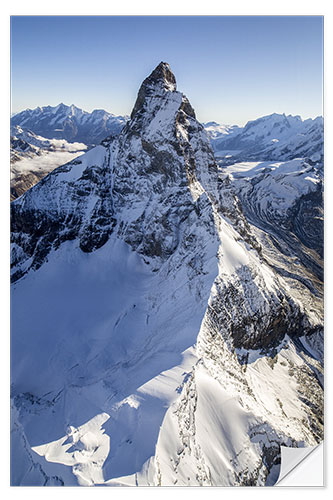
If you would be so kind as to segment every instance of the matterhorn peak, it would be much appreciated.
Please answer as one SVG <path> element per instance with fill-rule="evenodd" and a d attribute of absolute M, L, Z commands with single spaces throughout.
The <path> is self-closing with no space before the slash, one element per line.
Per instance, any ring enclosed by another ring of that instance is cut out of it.
<path fill-rule="evenodd" d="M 174 75 L 171 70 L 169 64 L 165 62 L 161 62 L 143 82 L 139 90 L 137 99 L 130 117 L 133 118 L 137 113 L 137 112 L 143 108 L 146 98 L 156 94 L 160 92 L 164 93 L 169 91 L 173 92 L 176 91 L 176 80 Z"/>
<path fill-rule="evenodd" d="M 11 335 L 12 485 L 203 486 L 271 486 L 278 479 L 281 447 L 313 447 L 323 439 L 322 345 L 323 341 L 319 243 L 323 235 L 319 225 L 322 211 L 321 180 L 314 168 L 300 160 L 231 164 L 230 169 L 219 168 L 204 129 L 185 95 L 176 89 L 176 81 L 168 64 L 163 62 L 143 82 L 131 117 L 120 133 L 50 173 L 11 204 L 12 258 Z M 267 123 L 255 123 L 242 140 L 254 148 L 263 138 L 288 140 L 290 129 L 272 119 Z M 54 125 L 67 124 L 63 118 Z"/>
<path fill-rule="evenodd" d="M 176 80 L 174 75 L 172 72 L 169 64 L 165 62 L 161 62 L 146 79 L 144 83 L 148 81 L 152 83 L 162 82 L 169 90 L 176 90 Z"/>

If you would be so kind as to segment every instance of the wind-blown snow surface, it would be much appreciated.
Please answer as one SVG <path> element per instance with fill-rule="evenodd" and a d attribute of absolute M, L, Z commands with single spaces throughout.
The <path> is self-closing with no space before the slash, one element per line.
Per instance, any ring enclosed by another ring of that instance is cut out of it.
<path fill-rule="evenodd" d="M 142 84 L 131 118 L 118 138 L 104 143 L 70 164 L 58 168 L 12 204 L 13 274 L 12 303 L 12 484 L 55 485 L 271 485 L 278 478 L 280 445 L 301 447 L 314 444 L 322 440 L 322 367 L 320 356 L 322 325 L 320 315 L 295 295 L 292 288 L 261 254 L 261 248 L 243 214 L 228 177 L 220 174 L 202 126 L 196 121 L 194 112 L 186 97 L 176 90 L 176 81 L 167 64 L 162 62 Z"/>

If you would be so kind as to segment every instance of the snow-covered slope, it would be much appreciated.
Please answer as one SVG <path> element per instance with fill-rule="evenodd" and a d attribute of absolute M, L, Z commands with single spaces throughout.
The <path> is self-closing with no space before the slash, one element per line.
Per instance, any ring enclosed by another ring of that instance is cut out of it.
<path fill-rule="evenodd" d="M 64 139 L 70 142 L 81 142 L 87 145 L 92 145 L 99 144 L 103 139 L 111 134 L 115 135 L 118 134 L 126 122 L 127 117 L 120 116 L 116 116 L 104 110 L 97 109 L 89 113 L 73 105 L 69 106 L 62 103 L 54 107 L 50 106 L 40 107 L 33 109 L 28 109 L 18 113 L 11 117 L 11 126 L 17 125 L 25 129 L 30 130 L 36 134 L 51 139 Z"/>
<path fill-rule="evenodd" d="M 12 204 L 13 275 L 12 304 L 12 484 L 55 485 L 256 485 L 273 484 L 278 477 L 280 446 L 311 446 L 322 439 L 322 317 L 309 301 L 302 301 L 302 282 L 294 288 L 262 253 L 262 248 L 243 213 L 229 176 L 219 170 L 202 124 L 198 123 L 188 99 L 176 89 L 176 80 L 167 64 L 162 62 L 142 84 L 130 120 L 117 138 L 110 139 L 73 162 L 55 170 Z"/>
<path fill-rule="evenodd" d="M 223 135 L 219 133 L 213 133 L 214 129 L 218 132 L 221 126 L 215 125 L 214 127 L 205 125 L 214 150 L 217 156 L 223 158 L 224 165 L 241 161 L 288 160 L 296 158 L 308 158 L 314 163 L 320 163 L 323 159 L 323 117 L 304 120 L 297 116 L 274 113 L 248 122 L 243 128 L 227 127 Z"/>

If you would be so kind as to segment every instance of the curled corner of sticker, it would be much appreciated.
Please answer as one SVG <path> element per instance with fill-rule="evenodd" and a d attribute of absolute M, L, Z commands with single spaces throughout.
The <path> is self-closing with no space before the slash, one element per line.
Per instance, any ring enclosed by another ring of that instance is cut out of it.
<path fill-rule="evenodd" d="M 281 446 L 281 466 L 279 476 L 275 486 L 289 487 L 287 486 L 302 487 L 308 486 L 311 487 L 320 487 L 324 486 L 324 449 L 323 442 L 318 445 L 310 447 L 298 448 L 293 448 Z"/>

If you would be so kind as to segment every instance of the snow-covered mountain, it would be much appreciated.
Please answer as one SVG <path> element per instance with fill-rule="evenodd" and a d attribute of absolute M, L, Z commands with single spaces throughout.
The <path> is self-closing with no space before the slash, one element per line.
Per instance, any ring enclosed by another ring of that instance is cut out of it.
<path fill-rule="evenodd" d="M 12 204 L 12 283 L 12 484 L 20 485 L 273 485 L 279 475 L 280 445 L 302 447 L 317 444 L 323 437 L 322 301 L 298 275 L 287 275 L 284 267 L 286 247 L 295 269 L 298 265 L 293 244 L 280 249 L 269 242 L 270 230 L 248 222 L 234 188 L 235 173 L 219 169 L 203 126 L 199 123 L 187 98 L 176 89 L 176 80 L 168 64 L 162 62 L 142 84 L 130 118 L 118 137 L 110 138 L 77 159 L 53 171 Z M 264 203 L 265 179 L 259 176 L 261 210 L 267 218 L 286 212 L 315 191 L 321 181 L 306 165 L 284 165 L 270 166 L 276 185 L 272 202 Z M 308 271 L 312 288 L 320 289 L 320 280 Z M 247 200 L 246 188 L 236 185 L 237 191 Z M 305 248 L 312 242 L 298 235 Z M 247 171 L 248 179 L 263 173 Z"/>
<path fill-rule="evenodd" d="M 86 143 L 71 143 L 63 139 L 50 139 L 40 136 L 29 130 L 16 125 L 11 127 L 10 131 L 12 151 L 23 154 L 30 150 L 37 154 L 40 150 L 49 151 L 63 151 L 74 152 L 87 149 Z"/>
<path fill-rule="evenodd" d="M 274 113 L 249 122 L 242 128 L 219 125 L 212 122 L 204 124 L 211 141 L 212 146 L 217 156 L 223 158 L 224 164 L 230 164 L 239 161 L 273 161 L 290 160 L 296 158 L 308 158 L 314 163 L 323 161 L 323 118 L 302 120 L 300 116 L 296 116 Z"/>
<path fill-rule="evenodd" d="M 228 139 L 234 134 L 238 134 L 241 130 L 240 126 L 234 125 L 222 125 L 212 121 L 210 122 L 202 123 L 211 141 L 212 145 L 218 144 L 219 139 L 225 140 L 227 137 Z"/>
<path fill-rule="evenodd" d="M 101 109 L 97 109 L 89 113 L 73 105 L 69 106 L 62 103 L 54 107 L 50 106 L 38 107 L 34 109 L 28 109 L 18 113 L 11 117 L 11 126 L 18 125 L 24 129 L 28 129 L 40 136 L 51 139 L 64 139 L 69 142 L 80 142 L 89 146 L 99 144 L 106 137 L 110 135 L 117 135 L 126 123 L 127 117 L 113 115 L 113 114 Z"/>
<path fill-rule="evenodd" d="M 47 139 L 37 135 L 29 130 L 25 130 L 18 126 L 13 126 L 10 131 L 11 135 L 11 200 L 15 199 L 29 189 L 51 171 L 57 167 L 69 161 L 82 154 L 88 148 L 84 143 L 70 143 L 63 139 Z"/>

